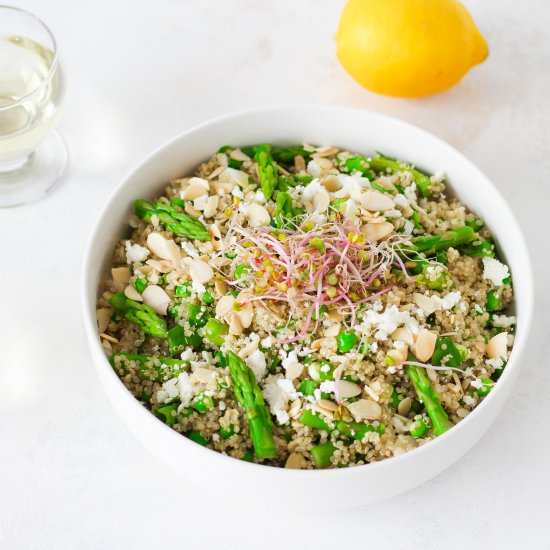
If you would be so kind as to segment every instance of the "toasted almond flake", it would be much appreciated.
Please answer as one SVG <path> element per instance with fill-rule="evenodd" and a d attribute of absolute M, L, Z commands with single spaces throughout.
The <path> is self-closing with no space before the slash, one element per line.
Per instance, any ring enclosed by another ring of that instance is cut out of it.
<path fill-rule="evenodd" d="M 226 182 L 214 181 L 212 184 L 212 186 L 215 191 L 219 196 L 223 196 L 230 193 L 234 188 L 234 184 L 230 182 Z"/>
<path fill-rule="evenodd" d="M 228 167 L 219 175 L 219 180 L 223 182 L 227 182 L 232 183 L 241 187 L 246 186 L 248 183 L 249 176 L 246 172 Z"/>
<path fill-rule="evenodd" d="M 204 284 L 210 281 L 214 275 L 214 271 L 210 265 L 204 261 L 199 259 L 194 259 L 191 263 L 189 267 L 189 272 L 193 282 Z"/>
<path fill-rule="evenodd" d="M 138 267 L 137 267 L 135 271 L 139 271 L 141 273 L 145 275 L 147 275 L 151 272 L 153 268 L 151 266 L 147 265 L 142 265 Z"/>
<path fill-rule="evenodd" d="M 208 194 L 209 190 L 209 182 L 204 179 L 196 177 L 192 177 L 189 181 L 188 185 L 183 193 L 183 198 L 186 200 L 194 200 L 201 196 Z"/>
<path fill-rule="evenodd" d="M 290 380 L 294 380 L 298 378 L 302 374 L 304 367 L 301 363 L 295 362 L 297 363 L 293 363 L 286 368 L 285 373 L 285 377 Z"/>
<path fill-rule="evenodd" d="M 384 238 L 390 234 L 394 229 L 393 223 L 387 222 L 375 223 L 369 222 L 362 227 L 361 230 L 367 240 L 371 242 L 380 240 Z"/>
<path fill-rule="evenodd" d="M 118 339 L 112 336 L 108 335 L 104 333 L 102 333 L 101 332 L 100 337 L 109 342 L 114 343 L 118 343 L 119 341 Z"/>
<path fill-rule="evenodd" d="M 181 258 L 181 252 L 180 248 L 173 239 L 167 239 L 159 233 L 153 232 L 148 235 L 147 240 L 147 245 L 151 252 L 161 259 L 171 261 L 175 266 L 179 266 Z"/>
<path fill-rule="evenodd" d="M 227 291 L 227 287 L 226 283 L 222 280 L 220 279 L 216 279 L 214 283 L 214 286 L 217 296 L 221 296 L 220 297 L 225 295 Z"/>
<path fill-rule="evenodd" d="M 289 409 L 288 413 L 291 418 L 296 418 L 300 415 L 301 409 L 301 403 L 300 399 L 295 399 L 292 403 Z"/>
<path fill-rule="evenodd" d="M 98 331 L 100 334 L 105 332 L 108 327 L 113 313 L 110 308 L 100 308 L 96 310 L 96 315 L 98 327 Z"/>
<path fill-rule="evenodd" d="M 294 162 L 295 168 L 297 172 L 305 171 L 306 169 L 306 164 L 304 159 L 302 155 L 297 155 L 294 160 Z"/>
<path fill-rule="evenodd" d="M 216 309 L 216 315 L 223 318 L 227 321 L 226 317 L 233 311 L 233 306 L 236 299 L 231 295 L 225 295 L 217 302 Z"/>
<path fill-rule="evenodd" d="M 330 309 L 327 314 L 330 320 L 336 323 L 339 323 L 344 320 L 344 316 L 339 312 L 335 309 Z"/>
<path fill-rule="evenodd" d="M 393 182 L 394 176 L 381 176 L 376 179 L 376 184 L 382 187 L 391 191 L 395 191 L 397 190 Z"/>
<path fill-rule="evenodd" d="M 401 363 L 407 359 L 408 350 L 408 346 L 405 345 L 405 346 L 395 349 L 388 351 L 387 355 L 393 359 L 397 363 Z"/>
<path fill-rule="evenodd" d="M 381 405 L 370 399 L 361 399 L 353 403 L 348 406 L 348 409 L 357 421 L 366 420 L 374 420 L 379 419 L 382 413 Z"/>
<path fill-rule="evenodd" d="M 205 202 L 203 209 L 202 207 L 204 217 L 209 218 L 215 215 L 217 211 L 220 198 L 216 195 L 208 197 L 208 198 Z"/>
<path fill-rule="evenodd" d="M 437 339 L 437 335 L 433 332 L 429 330 L 425 329 L 421 329 L 419 332 L 415 343 L 414 350 L 415 355 L 419 361 L 423 362 L 427 362 L 432 356 L 434 352 Z"/>
<path fill-rule="evenodd" d="M 298 295 L 298 290 L 294 287 L 290 287 L 287 292 L 287 294 L 288 298 L 293 299 Z"/>
<path fill-rule="evenodd" d="M 173 270 L 174 267 L 172 262 L 167 260 L 147 260 L 147 264 L 160 273 L 168 273 Z"/>
<path fill-rule="evenodd" d="M 457 417 L 458 416 L 461 418 L 465 418 L 469 413 L 470 412 L 466 409 L 461 407 L 456 410 Z"/>
<path fill-rule="evenodd" d="M 210 369 L 200 367 L 195 369 L 190 378 L 192 383 L 210 384 L 214 382 L 217 376 L 217 373 Z"/>
<path fill-rule="evenodd" d="M 242 162 L 251 160 L 249 156 L 244 153 L 241 149 L 235 149 L 230 152 L 229 156 L 233 159 Z"/>
<path fill-rule="evenodd" d="M 418 293 L 413 293 L 413 299 L 414 303 L 424 312 L 425 316 L 428 316 L 437 311 L 438 305 L 435 300 L 428 296 L 424 294 Z"/>
<path fill-rule="evenodd" d="M 439 378 L 438 379 L 438 374 L 436 370 L 432 368 L 426 368 L 426 373 L 429 379 L 433 382 L 438 382 Z"/>
<path fill-rule="evenodd" d="M 253 307 L 251 303 L 247 303 L 242 305 L 240 309 L 236 311 L 234 316 L 238 317 L 240 323 L 243 328 L 249 328 L 252 322 L 253 316 Z"/>
<path fill-rule="evenodd" d="M 361 394 L 362 390 L 360 386 L 352 382 L 345 380 L 340 380 L 336 382 L 338 385 L 339 394 L 341 398 L 350 398 L 355 397 Z"/>
<path fill-rule="evenodd" d="M 243 358 L 244 359 L 248 358 L 252 353 L 258 349 L 259 340 L 258 339 L 254 339 L 248 344 L 238 352 L 239 357 Z"/>
<path fill-rule="evenodd" d="M 414 343 L 413 335 L 411 331 L 408 327 L 401 327 L 392 332 L 391 338 L 395 341 L 403 342 L 408 346 L 412 347 Z"/>
<path fill-rule="evenodd" d="M 218 166 L 207 178 L 208 180 L 212 180 L 225 170 L 225 166 Z"/>
<path fill-rule="evenodd" d="M 378 402 L 380 398 L 374 389 L 374 386 L 376 382 L 373 382 L 372 387 L 373 385 L 372 389 L 369 385 L 364 385 L 364 390 L 374 401 Z"/>
<path fill-rule="evenodd" d="M 370 211 L 382 211 L 396 208 L 395 207 L 395 203 L 391 197 L 384 193 L 374 190 L 366 190 L 361 196 L 361 202 L 364 207 L 365 208 Z"/>
<path fill-rule="evenodd" d="M 326 399 L 320 399 L 316 404 L 322 409 L 329 412 L 333 413 L 337 411 L 338 409 L 338 405 L 334 402 L 330 400 Z"/>
<path fill-rule="evenodd" d="M 221 250 L 222 246 L 222 240 L 221 233 L 217 225 L 215 223 L 210 226 L 209 231 L 210 238 L 211 238 L 212 248 L 215 252 Z"/>
<path fill-rule="evenodd" d="M 321 179 L 321 183 L 327 191 L 331 192 L 335 192 L 341 189 L 342 185 L 339 179 L 334 175 L 329 175 Z"/>
<path fill-rule="evenodd" d="M 340 333 L 341 327 L 340 323 L 335 323 L 326 328 L 323 333 L 324 337 L 336 337 Z"/>
<path fill-rule="evenodd" d="M 126 297 L 132 300 L 139 302 L 143 302 L 143 298 L 141 294 L 131 285 L 128 285 L 124 290 L 124 295 L 125 293 Z"/>
<path fill-rule="evenodd" d="M 198 218 L 201 216 L 201 212 L 193 207 L 190 201 L 186 201 L 184 207 L 185 212 L 191 216 L 194 217 Z"/>
<path fill-rule="evenodd" d="M 324 416 L 330 420 L 334 420 L 334 414 L 333 412 L 321 407 L 316 403 L 312 405 L 311 406 L 311 410 Z"/>
<path fill-rule="evenodd" d="M 243 328 L 237 315 L 232 315 L 230 316 L 229 325 L 229 333 L 237 336 L 241 334 L 243 330 Z"/>
<path fill-rule="evenodd" d="M 248 210 L 247 208 L 246 216 L 250 226 L 255 227 L 267 226 L 270 222 L 271 218 L 268 211 L 263 206 L 254 203 L 249 205 Z"/>
<path fill-rule="evenodd" d="M 330 204 L 330 197 L 328 193 L 325 189 L 320 189 L 315 195 L 313 201 L 313 208 L 315 212 L 322 213 L 326 212 Z"/>
<path fill-rule="evenodd" d="M 128 283 L 131 275 L 129 267 L 117 267 L 111 269 L 112 278 L 116 282 L 126 284 Z"/>
<path fill-rule="evenodd" d="M 142 294 L 143 300 L 145 304 L 153 308 L 157 313 L 161 315 L 165 315 L 167 310 L 168 305 L 170 302 L 170 298 L 163 288 L 157 285 L 150 285 L 146 287 Z"/>
<path fill-rule="evenodd" d="M 507 352 L 508 332 L 501 332 L 490 339 L 486 347 L 486 351 L 487 355 L 490 359 L 502 358 L 506 358 Z"/>
<path fill-rule="evenodd" d="M 306 460 L 302 454 L 295 452 L 293 452 L 288 455 L 285 465 L 285 468 L 290 469 L 304 469 L 307 465 Z"/>
<path fill-rule="evenodd" d="M 412 403 L 412 399 L 409 397 L 405 397 L 399 404 L 397 409 L 399 414 L 405 416 L 408 414 L 411 408 Z"/>

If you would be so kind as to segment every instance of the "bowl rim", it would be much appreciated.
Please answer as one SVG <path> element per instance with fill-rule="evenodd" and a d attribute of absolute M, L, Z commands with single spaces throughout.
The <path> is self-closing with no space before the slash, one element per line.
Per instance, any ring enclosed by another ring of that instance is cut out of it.
<path fill-rule="evenodd" d="M 517 237 L 512 247 L 524 249 L 526 261 L 522 281 L 526 296 L 524 307 L 525 311 L 521 319 L 521 337 L 514 342 L 507 365 L 512 364 L 512 368 L 505 368 L 499 380 L 505 381 L 514 375 L 526 346 L 532 322 L 534 302 L 534 281 L 531 257 L 521 228 L 510 206 L 488 176 L 463 154 L 442 139 L 424 129 L 395 117 L 366 109 L 339 105 L 314 105 L 293 104 L 289 105 L 272 105 L 236 111 L 207 120 L 179 133 L 156 148 L 126 174 L 111 193 L 101 209 L 88 239 L 84 256 L 81 283 L 81 296 L 85 328 L 98 376 L 102 370 L 112 381 L 120 398 L 126 401 L 133 410 L 147 422 L 154 421 L 161 433 L 182 445 L 194 445 L 193 453 L 202 453 L 205 458 L 222 461 L 229 467 L 245 469 L 257 475 L 282 475 L 288 478 L 303 475 L 322 477 L 326 479 L 360 474 L 367 470 L 373 473 L 383 469 L 396 468 L 405 461 L 432 453 L 460 431 L 464 430 L 481 416 L 495 396 L 505 391 L 506 384 L 497 384 L 489 394 L 472 412 L 446 432 L 425 444 L 400 455 L 386 458 L 375 462 L 348 468 L 337 468 L 306 470 L 296 470 L 239 460 L 193 442 L 158 419 L 133 396 L 113 370 L 102 347 L 98 336 L 95 318 L 95 309 L 90 309 L 88 302 L 90 268 L 92 264 L 92 250 L 110 206 L 133 178 L 156 156 L 179 141 L 190 137 L 194 134 L 210 127 L 226 123 L 236 119 L 281 111 L 344 111 L 368 116 L 387 124 L 394 124 L 423 136 L 464 164 L 500 198 Z M 103 358 L 97 361 L 96 352 Z M 103 384 L 105 379 L 99 376 Z"/>

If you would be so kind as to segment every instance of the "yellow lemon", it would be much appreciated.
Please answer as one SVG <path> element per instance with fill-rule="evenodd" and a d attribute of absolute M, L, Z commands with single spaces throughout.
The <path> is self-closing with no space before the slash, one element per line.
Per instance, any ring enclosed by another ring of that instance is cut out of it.
<path fill-rule="evenodd" d="M 342 14 L 337 35 L 337 54 L 341 63 L 351 76 L 367 89 L 380 94 L 403 97 L 416 97 L 437 93 L 454 85 L 475 65 L 484 61 L 488 54 L 488 46 L 467 9 L 458 0 L 349 0 Z"/>

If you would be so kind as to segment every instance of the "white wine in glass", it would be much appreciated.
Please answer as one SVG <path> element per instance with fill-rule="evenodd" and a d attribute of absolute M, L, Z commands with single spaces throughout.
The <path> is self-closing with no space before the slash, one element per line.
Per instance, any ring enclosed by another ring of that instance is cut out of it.
<path fill-rule="evenodd" d="M 23 10 L 6 6 L 0 6 L 0 207 L 20 205 L 41 198 L 60 178 L 67 163 L 67 151 L 61 136 L 54 131 L 63 97 L 64 83 L 55 40 L 48 28 L 35 16 Z"/>

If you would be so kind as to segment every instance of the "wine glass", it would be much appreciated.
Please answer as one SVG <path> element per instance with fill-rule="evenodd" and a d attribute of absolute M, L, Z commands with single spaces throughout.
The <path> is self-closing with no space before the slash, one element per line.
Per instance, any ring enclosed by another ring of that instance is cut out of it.
<path fill-rule="evenodd" d="M 39 18 L 27 11 L 15 7 L 0 5 L 0 207 L 16 206 L 34 201 L 42 197 L 60 180 L 68 161 L 67 148 L 61 135 L 54 130 L 64 93 L 64 79 L 58 56 L 56 41 L 51 31 Z"/>

